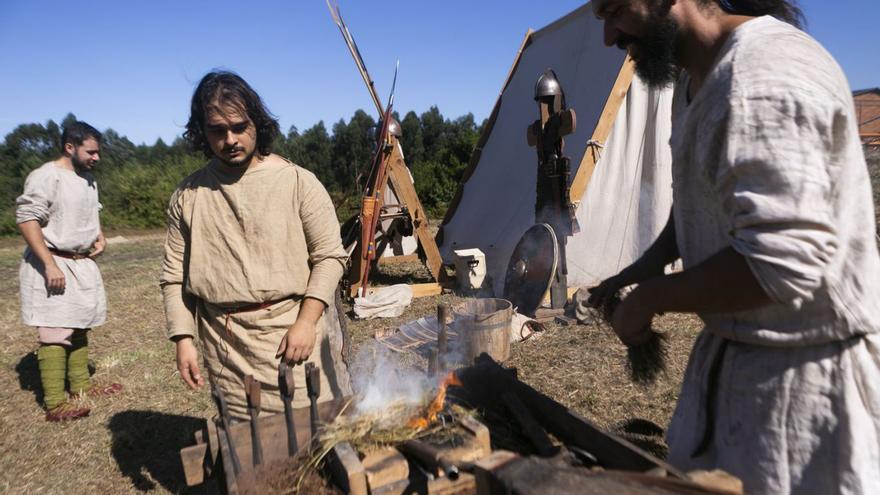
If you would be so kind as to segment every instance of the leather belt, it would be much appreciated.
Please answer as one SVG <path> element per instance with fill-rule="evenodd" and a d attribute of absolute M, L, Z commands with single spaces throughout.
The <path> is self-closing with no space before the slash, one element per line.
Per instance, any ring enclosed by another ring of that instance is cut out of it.
<path fill-rule="evenodd" d="M 257 311 L 259 310 L 266 309 L 278 303 L 292 299 L 299 296 L 290 296 L 260 303 L 255 303 L 232 307 L 217 306 L 221 308 L 225 314 L 233 314 Z"/>
<path fill-rule="evenodd" d="M 88 254 L 66 251 L 59 250 L 54 248 L 47 248 L 53 255 L 68 259 L 79 260 L 89 258 Z"/>

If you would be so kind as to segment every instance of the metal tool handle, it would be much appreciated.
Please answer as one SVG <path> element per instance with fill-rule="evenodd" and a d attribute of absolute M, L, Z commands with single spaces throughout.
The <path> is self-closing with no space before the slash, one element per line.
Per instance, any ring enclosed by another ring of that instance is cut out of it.
<path fill-rule="evenodd" d="M 260 383 L 251 375 L 246 375 L 244 382 L 249 412 L 251 419 L 252 449 L 253 459 L 253 464 L 256 465 L 262 464 L 262 457 L 261 438 L 259 424 L 259 418 L 261 398 Z"/>
<path fill-rule="evenodd" d="M 248 406 L 259 410 L 261 406 L 261 390 L 260 383 L 251 375 L 247 375 L 245 378 L 245 390 L 246 388 Z"/>
<path fill-rule="evenodd" d="M 319 419 L 317 400 L 320 394 L 320 370 L 312 362 L 306 362 L 305 368 L 307 391 L 310 401 L 310 418 L 311 434 L 313 439 L 317 435 Z"/>
<path fill-rule="evenodd" d="M 295 389 L 295 385 L 292 368 L 282 361 L 279 365 L 279 387 L 284 407 L 285 420 L 288 440 L 288 455 L 292 457 L 296 455 L 298 451 L 298 444 L 296 434 L 296 430 L 293 415 L 292 401 L 294 396 Z"/>
<path fill-rule="evenodd" d="M 307 393 L 310 398 L 312 397 L 317 398 L 320 394 L 320 369 L 316 367 L 314 363 L 308 362 L 305 365 L 305 369 L 307 389 Z"/>
<path fill-rule="evenodd" d="M 241 465 L 231 436 L 229 433 L 229 416 L 228 406 L 222 391 L 220 388 L 215 385 L 212 388 L 212 396 L 218 408 L 220 415 L 220 420 L 221 426 L 226 435 L 231 461 L 235 476 L 241 472 Z"/>

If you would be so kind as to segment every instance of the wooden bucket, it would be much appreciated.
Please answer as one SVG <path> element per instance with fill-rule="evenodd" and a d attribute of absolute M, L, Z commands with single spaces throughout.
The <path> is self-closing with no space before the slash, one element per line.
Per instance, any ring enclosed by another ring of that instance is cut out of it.
<path fill-rule="evenodd" d="M 511 302 L 504 299 L 489 298 L 471 299 L 453 306 L 454 324 L 462 344 L 463 357 L 467 365 L 473 363 L 474 359 L 484 352 L 497 361 L 503 361 L 509 358 L 510 352 L 510 330 L 513 314 L 513 307 Z"/>

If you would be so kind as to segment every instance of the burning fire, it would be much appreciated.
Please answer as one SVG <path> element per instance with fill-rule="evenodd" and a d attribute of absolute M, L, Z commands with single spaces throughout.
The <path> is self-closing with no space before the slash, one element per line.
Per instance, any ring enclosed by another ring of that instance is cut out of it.
<path fill-rule="evenodd" d="M 437 393 L 434 399 L 432 400 L 423 416 L 416 416 L 409 420 L 407 426 L 414 429 L 421 430 L 426 428 L 437 419 L 437 415 L 443 408 L 448 386 L 461 386 L 463 385 L 454 372 L 449 372 L 441 382 Z"/>

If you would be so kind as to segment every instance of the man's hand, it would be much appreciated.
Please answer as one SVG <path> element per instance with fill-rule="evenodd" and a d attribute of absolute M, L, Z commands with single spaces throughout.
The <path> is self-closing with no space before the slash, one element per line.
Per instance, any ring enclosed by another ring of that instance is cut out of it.
<path fill-rule="evenodd" d="M 188 336 L 178 338 L 176 342 L 176 357 L 177 367 L 184 382 L 193 390 L 197 390 L 204 385 L 204 378 L 201 376 L 198 364 L 198 352 L 193 342 L 193 338 Z"/>
<path fill-rule="evenodd" d="M 278 350 L 276 354 L 276 358 L 281 357 L 282 360 L 291 364 L 300 364 L 306 360 L 312 354 L 316 340 L 316 324 L 305 319 L 298 318 L 296 322 L 290 327 L 280 343 Z"/>
<path fill-rule="evenodd" d="M 61 294 L 64 292 L 66 285 L 65 275 L 53 261 L 52 263 L 45 265 L 45 273 L 47 292 L 50 294 Z"/>
<path fill-rule="evenodd" d="M 603 281 L 597 286 L 588 290 L 590 294 L 587 303 L 590 307 L 597 308 L 602 308 L 608 300 L 622 288 L 629 284 L 625 283 L 620 274 L 619 274 Z"/>
<path fill-rule="evenodd" d="M 107 243 L 105 237 L 101 232 L 92 247 L 92 249 L 88 256 L 93 259 L 101 255 L 105 251 Z"/>
<path fill-rule="evenodd" d="M 652 306 L 641 297 L 641 293 L 638 288 L 625 297 L 617 307 L 612 317 L 612 327 L 622 342 L 629 347 L 640 345 L 648 341 L 650 337 L 650 323 L 656 312 Z"/>

